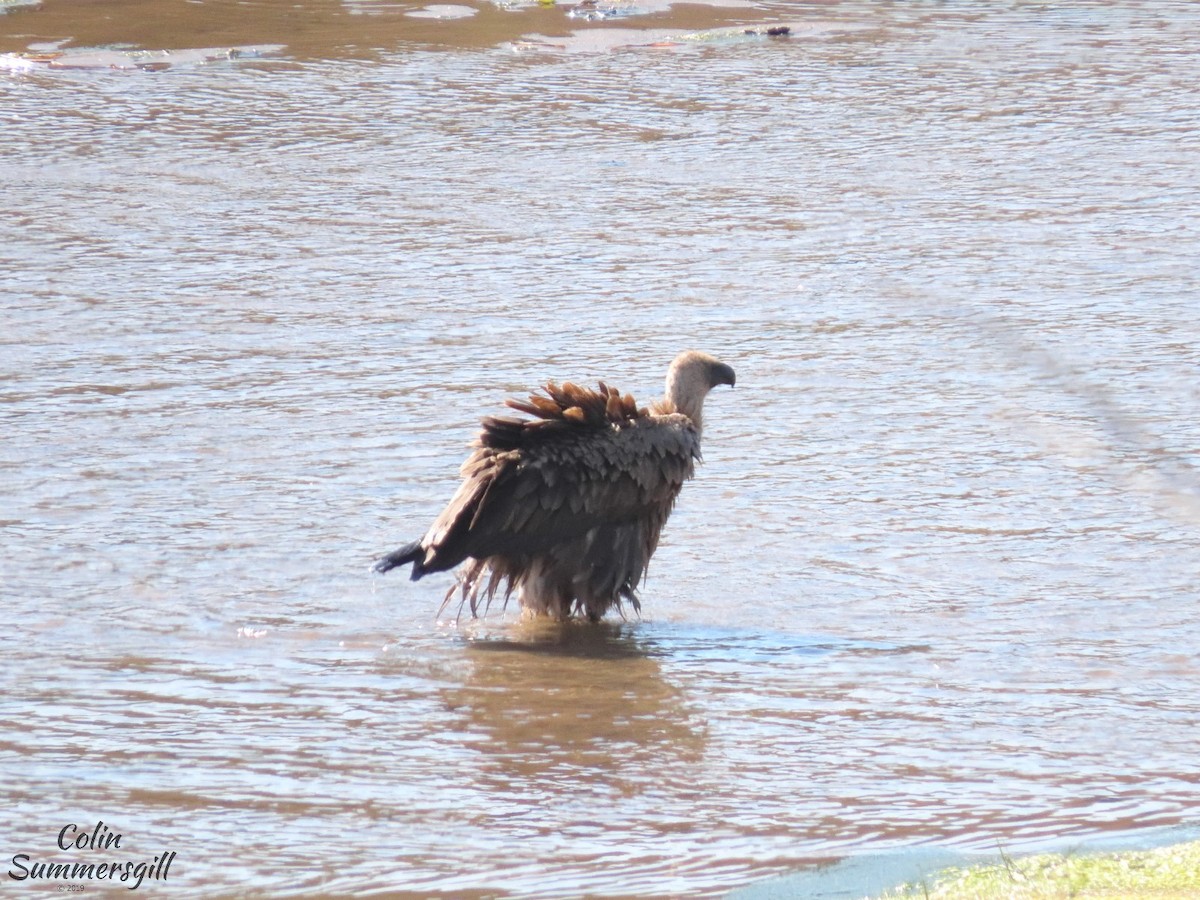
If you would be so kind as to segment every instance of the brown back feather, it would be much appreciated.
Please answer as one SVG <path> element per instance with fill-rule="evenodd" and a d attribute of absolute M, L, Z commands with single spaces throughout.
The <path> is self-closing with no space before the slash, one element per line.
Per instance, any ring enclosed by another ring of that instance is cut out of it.
<path fill-rule="evenodd" d="M 454 567 L 469 557 L 514 566 L 506 577 L 528 565 L 531 558 L 598 526 L 623 528 L 635 519 L 644 519 L 655 540 L 683 482 L 691 476 L 693 461 L 699 457 L 697 437 L 658 419 L 628 396 L 601 383 L 598 390 L 553 382 L 527 400 L 510 400 L 507 405 L 533 418 L 486 417 L 472 453 L 461 467 L 462 484 L 420 543 L 425 557 L 414 564 L 414 577 Z M 654 551 L 648 546 L 645 559 Z"/>
<path fill-rule="evenodd" d="M 477 442 L 477 446 L 500 450 L 518 449 L 539 438 L 562 437 L 565 429 L 591 429 L 626 426 L 638 419 L 649 417 L 651 412 L 645 407 L 638 407 L 634 398 L 600 382 L 596 391 L 567 381 L 561 385 L 551 381 L 542 388 L 543 394 L 533 393 L 525 400 L 510 398 L 505 401 L 505 406 L 533 417 L 527 420 L 501 416 L 485 418 Z"/>

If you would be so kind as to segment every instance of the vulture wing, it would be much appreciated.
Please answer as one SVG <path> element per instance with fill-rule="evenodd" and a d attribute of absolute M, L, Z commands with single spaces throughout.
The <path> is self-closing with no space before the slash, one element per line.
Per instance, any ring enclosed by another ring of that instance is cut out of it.
<path fill-rule="evenodd" d="M 600 526 L 618 526 L 649 517 L 664 521 L 699 455 L 699 435 L 692 421 L 680 414 L 654 415 L 635 406 L 633 399 L 601 384 L 599 391 L 551 383 L 545 387 L 546 396 L 532 395 L 528 401 L 509 400 L 509 406 L 535 417 L 531 419 L 499 417 L 485 419 L 473 453 L 462 466 L 462 485 L 417 547 L 412 547 L 413 577 L 454 567 L 468 557 L 533 556 Z"/>

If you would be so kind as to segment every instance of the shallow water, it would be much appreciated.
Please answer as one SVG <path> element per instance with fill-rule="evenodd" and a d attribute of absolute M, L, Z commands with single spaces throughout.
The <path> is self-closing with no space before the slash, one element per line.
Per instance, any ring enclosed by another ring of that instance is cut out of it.
<path fill-rule="evenodd" d="M 784 4 L 692 7 L 590 23 L 558 9 L 481 7 L 463 18 L 409 17 L 418 4 L 326 3 L 91 7 L 50 1 L 0 15 L 0 52 L 173 50 L 182 62 L 163 71 L 26 65 L 1 72 L 0 241 L 3 599 L 0 765 L 11 800 L 0 814 L 0 858 L 80 859 L 55 847 L 62 826 L 102 821 L 123 835 L 121 860 L 172 852 L 171 892 L 711 895 L 818 863 L 904 848 L 1017 849 L 1195 821 L 1198 800 L 1200 500 L 1197 475 L 1200 10 L 1193 6 Z M 436 614 L 450 578 L 372 577 L 372 558 L 419 534 L 448 497 L 479 417 L 547 378 L 604 379 L 649 400 L 678 349 L 711 350 L 738 369 L 738 387 L 709 398 L 704 466 L 684 491 L 642 593 L 643 616 L 594 628 L 530 629 L 499 610 L 479 624 Z M 280 45 L 264 56 L 207 61 L 177 50 Z M 793 31 L 781 40 L 741 31 L 782 21 Z"/>

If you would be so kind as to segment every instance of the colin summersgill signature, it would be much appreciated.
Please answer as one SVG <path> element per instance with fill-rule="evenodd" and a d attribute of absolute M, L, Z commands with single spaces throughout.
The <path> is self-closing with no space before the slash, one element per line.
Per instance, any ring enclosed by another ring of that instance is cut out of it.
<path fill-rule="evenodd" d="M 98 881 L 119 881 L 126 884 L 129 890 L 137 890 L 146 879 L 166 881 L 172 863 L 177 853 L 173 851 L 154 856 L 153 860 L 137 862 L 130 860 L 78 861 L 33 861 L 29 853 L 14 854 L 8 875 L 11 880 L 22 881 L 28 879 L 79 882 L 87 880 Z M 82 830 L 74 824 L 65 825 L 58 833 L 57 846 L 60 851 L 108 851 L 121 849 L 122 834 L 114 832 L 99 820 L 90 832 Z"/>

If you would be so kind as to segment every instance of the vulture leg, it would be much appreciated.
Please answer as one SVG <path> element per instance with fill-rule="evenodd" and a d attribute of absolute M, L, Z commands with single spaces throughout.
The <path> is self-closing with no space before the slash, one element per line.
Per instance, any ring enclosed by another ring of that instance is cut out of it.
<path fill-rule="evenodd" d="M 566 620 L 570 616 L 572 604 L 572 593 L 569 582 L 565 583 L 554 567 L 545 560 L 535 558 L 521 584 L 519 599 L 521 607 L 533 615 L 547 615 L 560 620 Z"/>

